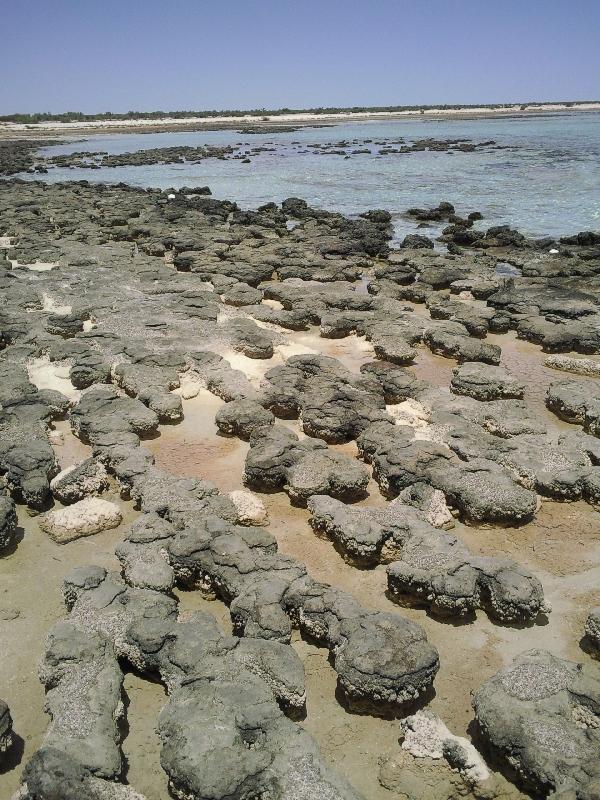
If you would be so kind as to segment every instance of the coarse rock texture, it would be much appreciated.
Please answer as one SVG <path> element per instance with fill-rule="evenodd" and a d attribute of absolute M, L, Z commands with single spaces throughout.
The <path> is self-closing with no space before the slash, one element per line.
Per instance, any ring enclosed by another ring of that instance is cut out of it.
<path fill-rule="evenodd" d="M 329 448 L 319 439 L 299 439 L 294 432 L 280 425 L 258 428 L 250 438 L 250 448 L 247 455 L 244 475 L 246 484 L 251 488 L 261 491 L 285 490 L 294 504 L 304 505 L 312 495 L 325 494 L 347 500 L 358 499 L 364 495 L 369 478 L 369 474 L 365 467 L 352 458 Z"/>
<path fill-rule="evenodd" d="M 15 504 L 11 498 L 5 495 L 0 495 L 0 553 L 6 550 L 12 546 L 16 537 L 18 523 L 17 518 Z"/>
<path fill-rule="evenodd" d="M 600 778 L 600 763 L 597 757 L 600 746 L 600 683 L 597 672 L 583 665 L 560 659 L 545 651 L 532 650 L 518 656 L 510 666 L 500 671 L 474 693 L 473 706 L 482 737 L 492 752 L 517 774 L 518 778 L 535 791 L 544 796 L 553 791 L 559 796 L 593 798 Z"/>
<path fill-rule="evenodd" d="M 348 559 L 363 566 L 371 566 L 380 562 L 388 562 L 388 588 L 391 596 L 427 607 L 435 614 L 445 617 L 458 617 L 470 614 L 478 608 L 484 608 L 491 617 L 506 623 L 534 620 L 548 610 L 539 579 L 510 559 L 476 557 L 453 534 L 433 528 L 416 509 L 395 503 L 389 505 L 387 509 L 351 508 L 329 497 L 315 496 L 308 501 L 313 529 L 327 534 Z"/>
<path fill-rule="evenodd" d="M 434 223 L 394 249 L 391 214 L 377 208 L 351 219 L 292 198 L 248 211 L 208 195 L 204 188 L 159 190 L 78 182 L 48 184 L 17 180 L 0 181 L 0 246 L 10 259 L 0 257 L 0 500 L 6 595 L 0 615 L 6 649 L 2 676 L 27 756 L 20 799 L 140 800 L 123 776 L 156 800 L 168 794 L 189 798 L 357 798 L 346 777 L 375 800 L 391 791 L 403 799 L 523 798 L 496 774 L 475 784 L 467 774 L 473 761 L 461 746 L 446 746 L 443 759 L 416 757 L 396 746 L 397 724 L 390 719 L 428 701 L 454 732 L 468 733 L 467 695 L 524 647 L 548 647 L 557 658 L 590 658 L 590 635 L 578 650 L 586 612 L 597 605 L 597 510 L 600 506 L 600 465 L 594 368 L 577 366 L 558 390 L 543 352 L 582 364 L 600 353 L 599 238 L 590 232 L 555 240 L 534 240 L 507 226 L 481 227 L 478 214 L 457 213 L 449 202 L 407 214 L 414 224 Z M 9 147 L 0 154 L 0 169 L 163 163 L 180 165 L 208 158 L 258 157 L 270 148 L 160 148 L 126 154 L 35 156 L 31 148 Z M 64 513 L 118 492 L 126 527 L 60 547 L 39 532 L 37 512 Z M 425 140 L 417 143 L 349 142 L 292 145 L 317 153 L 370 149 L 383 155 L 427 149 L 471 153 L 479 143 Z M 597 700 L 577 691 L 560 697 L 569 746 L 592 731 Z M 32 690 L 32 669 L 48 629 L 52 629 L 42 672 L 52 718 L 47 741 L 42 743 L 41 697 Z M 570 774 L 580 777 L 594 760 L 582 748 L 569 760 Z M 554 695 L 527 709 L 525 729 L 539 714 L 554 713 Z M 70 615 L 62 623 L 55 599 L 65 572 L 73 566 L 64 588 Z M 129 702 L 129 721 L 121 725 L 121 681 Z M 11 794 L 19 780 L 11 768 L 0 779 Z M 580 800 L 593 796 L 593 784 L 579 787 Z"/>
<path fill-rule="evenodd" d="M 544 362 L 544 366 L 557 370 L 592 377 L 600 377 L 600 362 L 589 358 L 583 358 L 579 359 L 563 355 L 551 355 L 546 358 Z"/>
<path fill-rule="evenodd" d="M 562 419 L 571 423 L 582 425 L 584 430 L 594 436 L 600 436 L 600 381 L 581 383 L 574 381 L 559 381 L 551 384 L 548 389 L 546 403 L 549 409 Z"/>
<path fill-rule="evenodd" d="M 102 463 L 90 458 L 73 465 L 63 470 L 51 480 L 50 487 L 53 497 L 65 505 L 75 503 L 90 495 L 97 495 L 108 488 L 108 475 Z"/>
<path fill-rule="evenodd" d="M 468 780 L 477 783 L 487 780 L 490 774 L 485 762 L 475 748 L 467 739 L 453 735 L 441 719 L 425 709 L 410 716 L 401 721 L 402 737 L 402 748 L 418 758 L 446 759 L 449 764 L 465 775 Z"/>
<path fill-rule="evenodd" d="M 384 389 L 379 381 L 366 372 L 358 376 L 350 372 L 337 359 L 316 355 L 296 355 L 289 358 L 283 366 L 273 368 L 266 373 L 260 402 L 271 410 L 277 417 L 288 418 L 301 417 L 303 430 L 309 436 L 316 437 L 330 443 L 345 442 L 355 438 L 371 421 L 386 416 Z"/>
<path fill-rule="evenodd" d="M 114 503 L 95 497 L 87 497 L 65 508 L 52 510 L 40 517 L 39 524 L 41 529 L 50 535 L 55 542 L 63 544 L 82 537 L 88 536 L 117 527 L 121 523 L 122 515 L 118 505 Z"/>
<path fill-rule="evenodd" d="M 2 765 L 5 759 L 5 753 L 9 750 L 13 743 L 13 723 L 9 708 L 6 702 L 0 699 L 0 765 Z"/>
<path fill-rule="evenodd" d="M 467 362 L 456 368 L 453 373 L 453 377 L 450 386 L 451 390 L 457 394 L 470 396 L 477 400 L 485 401 L 503 398 L 522 398 L 524 393 L 524 385 L 502 368 L 486 365 L 476 362 Z"/>
<path fill-rule="evenodd" d="M 215 421 L 219 431 L 225 434 L 237 436 L 245 440 L 249 439 L 255 430 L 274 424 L 275 418 L 273 414 L 255 401 L 248 399 L 232 400 L 223 406 L 216 415 Z"/>
<path fill-rule="evenodd" d="M 588 615 L 586 620 L 584 629 L 587 643 L 596 655 L 600 657 L 600 607 L 591 610 Z"/>
<path fill-rule="evenodd" d="M 535 513 L 537 502 L 535 494 L 516 483 L 505 468 L 494 461 L 474 456 L 468 463 L 458 459 L 449 447 L 427 439 L 416 438 L 412 429 L 406 426 L 394 426 L 384 421 L 369 426 L 358 438 L 359 451 L 364 459 L 373 465 L 373 475 L 384 495 L 392 498 L 416 483 L 424 482 L 442 491 L 448 503 L 457 509 L 467 522 L 478 523 L 517 524 L 531 518 Z"/>
<path fill-rule="evenodd" d="M 211 615 L 196 613 L 184 621 L 177 618 L 177 602 L 161 593 L 131 587 L 103 570 L 94 567 L 77 569 L 65 582 L 65 597 L 71 614 L 50 639 L 42 674 L 46 681 L 53 720 L 41 752 L 56 746 L 80 766 L 101 777 L 114 776 L 120 756 L 115 730 L 117 707 L 109 704 L 94 719 L 89 739 L 80 739 L 85 718 L 70 723 L 67 737 L 55 743 L 55 734 L 71 720 L 71 705 L 80 702 L 84 714 L 92 712 L 103 682 L 118 690 L 121 674 L 112 650 L 140 670 L 159 674 L 171 696 L 158 721 L 158 732 L 163 742 L 161 762 L 174 795 L 199 798 L 241 797 L 270 790 L 278 797 L 289 797 L 298 780 L 317 796 L 354 799 L 360 797 L 325 765 L 312 738 L 283 715 L 275 700 L 289 708 L 301 707 L 304 701 L 303 668 L 291 648 L 276 642 L 223 636 Z M 66 670 L 61 661 L 67 659 L 72 663 Z"/>
<path fill-rule="evenodd" d="M 228 494 L 238 512 L 237 522 L 242 525 L 254 525 L 263 526 L 269 524 L 268 513 L 261 499 L 251 492 L 240 490 L 234 490 Z"/>

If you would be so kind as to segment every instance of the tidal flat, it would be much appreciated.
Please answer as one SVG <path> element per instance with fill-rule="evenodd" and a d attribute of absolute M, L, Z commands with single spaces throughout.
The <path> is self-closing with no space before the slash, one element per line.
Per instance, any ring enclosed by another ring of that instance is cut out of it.
<path fill-rule="evenodd" d="M 442 189 L 430 204 L 406 185 L 394 208 L 359 206 L 359 191 L 337 210 L 275 191 L 256 205 L 212 196 L 208 173 L 225 156 L 241 170 L 245 147 L 223 142 L 191 164 L 163 141 L 143 151 L 91 142 L 47 150 L 21 144 L 3 150 L 0 186 L 0 570 L 3 598 L 0 604 L 0 795 L 21 800 L 126 800 L 290 798 L 341 800 L 515 800 L 532 796 L 590 800 L 598 793 L 600 738 L 600 240 L 591 205 L 545 228 L 551 210 L 503 225 L 463 192 L 460 205 Z M 399 139 L 388 159 L 509 159 L 524 147 L 476 135 L 469 144 L 459 135 Z M 369 135 L 324 131 L 307 159 L 349 164 L 330 149 L 360 149 Z M 164 169 L 162 188 L 134 185 L 118 171 Z M 272 165 L 275 156 L 259 143 L 250 158 Z M 165 182 L 174 166 L 188 171 L 178 184 Z"/>

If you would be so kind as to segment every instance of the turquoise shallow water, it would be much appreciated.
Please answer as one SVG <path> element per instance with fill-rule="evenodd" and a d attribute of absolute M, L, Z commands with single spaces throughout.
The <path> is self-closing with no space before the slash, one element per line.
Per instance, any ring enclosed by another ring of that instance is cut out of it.
<path fill-rule="evenodd" d="M 600 112 L 502 119 L 424 121 L 414 120 L 361 122 L 317 129 L 307 128 L 291 133 L 247 135 L 234 131 L 113 135 L 94 136 L 85 141 L 46 149 L 47 153 L 67 153 L 76 150 L 100 150 L 117 153 L 157 147 L 187 145 L 247 143 L 249 147 L 274 144 L 275 152 L 263 153 L 247 165 L 238 160 L 206 160 L 199 164 L 155 165 L 94 170 L 54 169 L 45 178 L 51 181 L 82 179 L 166 188 L 187 185 L 209 184 L 215 197 L 235 200 L 247 208 L 297 195 L 312 205 L 353 215 L 370 208 L 385 208 L 393 213 L 398 237 L 416 228 L 401 216 L 411 206 L 432 206 L 445 199 L 455 204 L 458 214 L 478 210 L 486 216 L 482 225 L 508 223 L 533 236 L 553 235 L 600 229 Z M 408 143 L 417 138 L 468 138 L 478 142 L 491 139 L 511 149 L 484 150 L 471 153 L 419 152 L 381 156 L 362 154 L 344 160 L 341 156 L 303 153 L 297 143 L 335 142 L 342 139 L 395 139 L 403 136 Z"/>

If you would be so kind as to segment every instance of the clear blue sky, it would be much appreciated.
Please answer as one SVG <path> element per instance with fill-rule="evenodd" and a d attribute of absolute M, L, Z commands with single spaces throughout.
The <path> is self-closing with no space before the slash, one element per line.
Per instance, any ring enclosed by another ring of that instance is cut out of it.
<path fill-rule="evenodd" d="M 597 99 L 600 95 L 600 0 L 308 0 L 1 0 L 0 113 L 78 110 L 89 112 L 105 111 L 245 108 L 497 102 L 554 99 Z"/>

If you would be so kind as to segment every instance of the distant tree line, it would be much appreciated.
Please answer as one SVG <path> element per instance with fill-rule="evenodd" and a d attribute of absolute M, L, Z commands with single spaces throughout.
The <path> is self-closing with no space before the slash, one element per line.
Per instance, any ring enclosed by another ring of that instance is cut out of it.
<path fill-rule="evenodd" d="M 550 103 L 564 105 L 570 107 L 578 103 L 590 103 L 599 101 L 580 100 L 576 101 L 547 101 L 518 104 L 513 103 L 483 104 L 461 104 L 374 106 L 324 107 L 301 109 L 282 108 L 276 109 L 259 109 L 243 110 L 237 109 L 213 110 L 149 111 L 151 112 L 131 111 L 124 113 L 109 112 L 90 114 L 85 114 L 81 112 L 69 111 L 58 114 L 43 112 L 28 114 L 18 113 L 0 116 L 0 121 L 27 124 L 33 124 L 50 121 L 55 122 L 65 122 L 146 119 L 187 119 L 197 117 L 207 117 L 211 118 L 245 116 L 249 115 L 259 117 L 307 113 L 325 115 L 341 113 L 420 112 L 437 109 L 444 110 L 453 110 L 485 107 L 492 109 L 510 108 L 517 104 L 523 110 L 530 106 L 537 106 Z"/>

